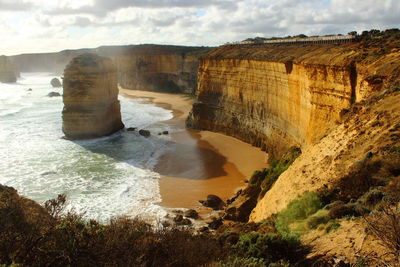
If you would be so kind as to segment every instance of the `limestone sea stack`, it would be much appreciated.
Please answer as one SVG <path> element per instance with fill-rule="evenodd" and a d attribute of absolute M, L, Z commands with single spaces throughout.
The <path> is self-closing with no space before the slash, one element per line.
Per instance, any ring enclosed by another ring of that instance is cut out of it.
<path fill-rule="evenodd" d="M 63 95 L 64 108 L 62 113 L 63 121 L 63 131 L 67 139 L 86 139 L 99 137 L 109 135 L 123 128 L 124 126 L 121 120 L 120 105 L 118 100 L 117 71 L 111 59 L 93 54 L 83 54 L 72 59 L 64 70 Z"/>
<path fill-rule="evenodd" d="M 5 83 L 13 83 L 17 81 L 17 78 L 18 74 L 13 66 L 6 56 L 0 56 L 0 82 Z"/>

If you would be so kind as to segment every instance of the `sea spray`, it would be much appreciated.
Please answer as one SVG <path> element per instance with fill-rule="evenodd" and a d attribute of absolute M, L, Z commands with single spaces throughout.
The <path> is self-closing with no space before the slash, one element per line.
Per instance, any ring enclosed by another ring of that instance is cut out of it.
<path fill-rule="evenodd" d="M 169 148 L 168 143 L 169 136 L 154 135 L 149 138 L 145 138 L 136 133 L 123 130 L 104 138 L 72 142 L 62 138 L 61 123 L 62 97 L 46 97 L 51 90 L 62 93 L 62 89 L 51 88 L 50 81 L 53 76 L 48 73 L 23 73 L 20 80 L 13 84 L 0 84 L 0 156 L 0 183 L 15 187 L 23 195 L 41 203 L 62 193 L 67 195 L 69 207 L 80 213 L 84 213 L 86 218 L 92 218 L 105 222 L 113 216 L 124 215 L 137 216 L 154 219 L 165 215 L 165 211 L 156 204 L 161 201 L 158 184 L 160 175 L 152 170 L 158 159 Z M 123 123 L 127 126 L 150 129 L 154 133 L 170 129 L 168 125 L 161 122 L 172 118 L 172 112 L 148 103 L 145 99 L 130 99 L 120 96 Z"/>

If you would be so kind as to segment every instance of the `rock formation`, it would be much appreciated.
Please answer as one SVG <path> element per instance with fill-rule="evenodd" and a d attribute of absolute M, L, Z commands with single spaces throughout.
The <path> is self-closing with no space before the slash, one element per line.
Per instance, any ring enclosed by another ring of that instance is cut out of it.
<path fill-rule="evenodd" d="M 188 120 L 188 125 L 195 128 L 222 132 L 258 146 L 272 154 L 279 155 L 292 146 L 304 148 L 320 139 L 339 117 L 342 110 L 347 108 L 354 102 L 362 101 L 375 92 L 392 78 L 386 73 L 393 72 L 398 66 L 398 50 L 389 48 L 387 52 L 379 54 L 375 51 L 371 51 L 372 56 L 362 61 L 364 51 L 356 44 L 340 45 L 329 45 L 317 47 L 297 46 L 266 46 L 262 47 L 240 46 L 222 46 L 200 59 L 199 78 L 197 93 L 198 102 L 194 104 L 191 115 Z"/>
<path fill-rule="evenodd" d="M 65 67 L 73 58 L 84 53 L 95 53 L 99 55 L 111 58 L 116 66 L 118 74 L 118 81 L 121 86 L 128 89 L 143 90 L 153 90 L 179 92 L 190 93 L 194 93 L 197 83 L 198 58 L 202 55 L 211 50 L 211 48 L 158 45 L 139 45 L 137 46 L 110 46 L 93 49 L 66 50 L 56 53 L 28 54 L 17 55 L 8 58 L 22 71 L 27 72 L 33 72 L 44 71 L 62 74 Z"/>
<path fill-rule="evenodd" d="M 62 87 L 62 85 L 59 79 L 57 78 L 53 78 L 50 82 L 50 83 L 52 86 L 53 87 Z"/>
<path fill-rule="evenodd" d="M 68 139 L 82 139 L 99 137 L 111 134 L 125 127 L 121 121 L 120 105 L 118 99 L 117 76 L 116 68 L 110 59 L 92 54 L 84 54 L 75 58 L 69 63 L 64 72 L 64 91 L 63 95 L 64 107 L 62 114 L 63 118 L 63 131 Z"/>
<path fill-rule="evenodd" d="M 187 93 L 194 93 L 197 86 L 198 57 L 211 50 L 208 48 L 185 47 L 175 46 L 145 45 L 128 48 L 120 55 L 115 56 L 114 59 L 118 67 L 119 77 L 119 83 L 125 88 L 138 90 L 157 91 L 176 93 L 182 92 Z"/>
<path fill-rule="evenodd" d="M 6 56 L 0 56 L 0 82 L 5 83 L 12 83 L 17 81 L 17 77 L 18 75 L 14 67 L 11 63 Z"/>

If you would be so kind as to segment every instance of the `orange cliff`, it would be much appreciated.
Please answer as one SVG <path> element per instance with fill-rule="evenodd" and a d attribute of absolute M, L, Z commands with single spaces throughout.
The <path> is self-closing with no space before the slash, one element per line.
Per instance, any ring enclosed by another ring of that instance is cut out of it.
<path fill-rule="evenodd" d="M 92 54 L 84 54 L 73 59 L 64 71 L 63 94 L 64 109 L 62 113 L 63 123 L 63 131 L 67 138 L 72 139 L 82 139 L 99 137 L 111 134 L 125 127 L 121 121 L 120 104 L 118 100 L 117 74 L 115 66 L 110 59 Z"/>
<path fill-rule="evenodd" d="M 393 80 L 392 74 L 399 76 L 399 47 L 386 46 L 382 52 L 355 43 L 342 45 L 307 46 L 303 45 L 264 46 L 223 46 L 211 52 L 200 60 L 198 88 L 196 93 L 198 101 L 194 105 L 187 123 L 194 128 L 217 131 L 233 136 L 266 150 L 277 157 L 291 146 L 296 145 L 304 149 L 318 140 L 332 127 L 339 118 L 342 110 L 349 108 L 351 104 L 365 99 Z"/>
<path fill-rule="evenodd" d="M 144 45 L 142 46 L 136 46 L 128 47 L 116 54 L 111 55 L 118 69 L 118 80 L 122 88 L 138 90 L 155 91 L 193 93 L 197 86 L 198 57 L 210 51 L 210 48 L 198 47 L 169 46 L 153 45 Z M 102 54 L 110 54 L 104 49 L 99 51 Z"/>

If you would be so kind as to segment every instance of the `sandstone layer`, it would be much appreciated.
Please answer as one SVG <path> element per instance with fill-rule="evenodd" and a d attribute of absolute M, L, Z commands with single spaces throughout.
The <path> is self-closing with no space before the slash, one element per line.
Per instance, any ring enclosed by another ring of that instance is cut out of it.
<path fill-rule="evenodd" d="M 302 46 L 267 46 L 263 47 L 247 46 L 223 46 L 211 52 L 200 60 L 198 88 L 197 92 L 198 102 L 194 104 L 192 113 L 188 120 L 188 125 L 196 128 L 222 132 L 258 146 L 277 157 L 291 146 L 296 145 L 304 149 L 321 138 L 340 116 L 341 111 L 349 107 L 352 103 L 362 101 L 391 81 L 392 77 L 388 73 L 399 75 L 399 47 L 386 47 L 382 54 L 372 49 L 360 47 L 360 43 L 346 45 Z"/>
<path fill-rule="evenodd" d="M 117 71 L 114 65 L 110 59 L 92 54 L 84 54 L 75 58 L 69 63 L 64 72 L 63 93 L 64 108 L 62 113 L 63 119 L 63 131 L 66 137 L 70 139 L 82 139 L 99 137 L 111 134 L 125 127 L 121 121 L 120 104 L 118 100 Z"/>
<path fill-rule="evenodd" d="M 186 93 L 194 93 L 197 86 L 198 57 L 211 49 L 207 48 L 186 47 L 174 46 L 144 45 L 146 46 L 137 46 L 128 48 L 120 54 L 113 57 L 118 69 L 118 81 L 123 88 L 138 90 L 155 91 L 159 91 L 175 93 L 181 92 Z"/>
<path fill-rule="evenodd" d="M 8 59 L 8 58 L 4 56 L 0 56 L 0 82 L 5 83 L 12 83 L 17 81 L 17 78 L 18 74 L 14 67 Z"/>

